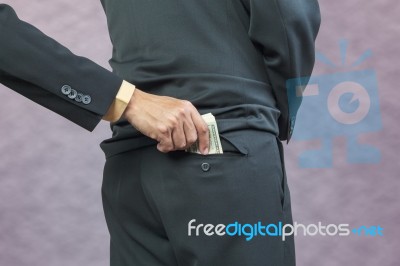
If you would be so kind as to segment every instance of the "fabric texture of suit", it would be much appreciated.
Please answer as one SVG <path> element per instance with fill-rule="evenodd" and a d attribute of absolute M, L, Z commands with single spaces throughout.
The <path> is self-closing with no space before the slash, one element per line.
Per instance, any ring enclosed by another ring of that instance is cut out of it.
<path fill-rule="evenodd" d="M 18 19 L 12 8 L 4 4 L 0 4 L 0 82 L 32 100 L 58 113 L 88 130 L 93 130 L 110 105 L 122 81 L 120 77 L 111 73 L 89 60 L 72 54 L 70 51 L 32 26 Z M 238 17 L 233 19 L 241 23 L 249 38 L 263 58 L 267 78 L 272 87 L 279 111 L 279 135 L 281 140 L 289 139 L 293 130 L 297 108 L 290 108 L 288 104 L 286 85 L 288 79 L 310 75 L 314 64 L 314 42 L 319 26 L 319 13 L 317 0 L 245 0 L 241 1 L 215 1 L 215 13 L 222 6 L 231 2 L 231 8 L 236 8 Z M 173 9 L 194 12 L 193 20 L 197 20 L 197 25 L 213 17 L 196 17 L 196 10 L 199 10 L 194 1 L 187 1 L 183 4 L 179 1 L 164 2 L 123 0 L 118 2 L 102 0 L 108 19 L 111 39 L 122 38 L 129 24 L 120 24 L 133 21 L 134 15 L 126 16 L 117 11 L 131 12 L 135 14 L 143 13 L 151 16 L 152 25 L 143 26 L 140 22 L 132 26 L 133 34 L 141 33 L 139 29 L 146 30 L 151 29 L 157 32 L 166 28 L 161 26 L 166 22 L 157 20 L 158 16 L 150 11 L 165 4 L 171 8 L 160 11 L 166 12 Z M 88 106 L 66 98 L 61 92 L 61 87 L 66 84 L 91 96 L 93 100 Z M 118 66 L 119 40 L 114 45 L 114 56 L 110 62 L 119 76 L 124 75 Z M 167 34 L 179 32 L 179 29 L 172 28 Z M 170 19 L 182 15 L 175 13 L 170 14 Z M 177 39 L 181 44 L 185 44 L 185 39 Z M 211 44 L 203 42 L 204 47 Z M 200 47 L 188 47 L 194 50 Z M 208 27 L 206 31 L 214 31 Z M 205 5 L 212 5 L 208 1 Z M 235 32 L 239 28 L 232 28 Z M 143 9 L 136 8 L 135 4 Z M 140 74 L 137 79 L 140 83 Z"/>
<path fill-rule="evenodd" d="M 204 156 L 178 151 L 162 154 L 155 149 L 155 141 L 141 134 L 124 119 L 111 124 L 113 136 L 100 144 L 107 157 L 102 188 L 104 209 L 111 236 L 111 266 L 149 265 L 218 266 L 249 265 L 294 266 L 295 262 L 293 236 L 284 241 L 276 238 L 260 237 L 249 243 L 239 237 L 229 238 L 188 237 L 186 225 L 191 218 L 214 223 L 239 221 L 250 223 L 265 219 L 269 222 L 292 223 L 289 191 L 286 180 L 281 140 L 289 140 L 294 128 L 297 106 L 289 106 L 286 80 L 310 75 L 314 64 L 314 44 L 320 21 L 318 4 L 316 0 L 118 0 L 101 0 L 106 14 L 114 52 L 110 61 L 114 73 L 110 73 L 87 59 L 77 56 L 30 25 L 19 20 L 10 6 L 0 5 L 0 82 L 91 131 L 107 111 L 123 79 L 150 93 L 190 100 L 201 113 L 214 113 L 226 153 Z M 80 101 L 83 94 L 90 100 Z M 78 102 L 75 95 L 81 93 Z"/>

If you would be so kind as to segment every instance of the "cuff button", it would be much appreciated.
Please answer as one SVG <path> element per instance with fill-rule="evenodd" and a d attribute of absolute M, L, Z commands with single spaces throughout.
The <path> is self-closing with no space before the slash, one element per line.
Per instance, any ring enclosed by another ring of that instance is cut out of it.
<path fill-rule="evenodd" d="M 63 87 L 62 85 L 61 92 L 65 95 L 69 95 L 71 92 L 72 88 L 68 85 L 64 85 Z"/>
<path fill-rule="evenodd" d="M 84 95 L 81 93 L 77 93 L 76 98 L 75 96 L 75 101 L 78 102 L 82 102 L 82 99 Z"/>
<path fill-rule="evenodd" d="M 91 101 L 91 97 L 88 95 L 84 95 L 82 98 L 82 103 L 87 104 L 89 104 Z"/>
<path fill-rule="evenodd" d="M 73 89 L 71 89 L 71 91 L 68 95 L 69 98 L 71 99 L 75 99 L 77 95 L 77 91 Z"/>

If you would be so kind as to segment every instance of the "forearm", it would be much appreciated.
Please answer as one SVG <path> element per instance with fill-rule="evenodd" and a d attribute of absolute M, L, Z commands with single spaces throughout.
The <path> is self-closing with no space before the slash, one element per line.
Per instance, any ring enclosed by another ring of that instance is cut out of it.
<path fill-rule="evenodd" d="M 60 98 L 63 103 L 63 108 L 56 108 L 58 113 L 89 130 L 93 130 L 93 126 L 87 127 L 81 123 L 80 118 L 76 116 L 76 112 L 71 112 L 72 109 L 81 109 L 81 113 L 88 113 L 88 117 L 97 117 L 90 124 L 97 124 L 107 112 L 115 98 L 122 83 L 122 79 L 88 59 L 78 56 L 31 25 L 19 19 L 12 8 L 0 3 L 0 69 L 4 74 L 0 78 L 0 82 L 22 94 L 27 83 L 31 84 L 30 88 L 46 91 L 42 93 L 24 93 L 30 95 L 34 101 L 43 105 L 44 101 L 35 99 L 39 95 L 50 94 Z M 66 94 L 62 89 L 65 84 L 75 91 L 71 94 Z M 88 101 L 81 101 L 80 97 L 74 97 L 77 92 L 87 96 Z M 47 108 L 51 109 L 52 104 L 47 104 Z"/>
<path fill-rule="evenodd" d="M 0 31 L 1 35 L 0 46 L 0 82 L 21 94 L 83 127 L 91 131 L 101 119 L 112 121 L 118 120 L 122 115 L 126 119 L 143 134 L 159 142 L 157 148 L 163 152 L 186 149 L 198 139 L 200 149 L 203 154 L 207 154 L 209 144 L 208 129 L 207 125 L 197 110 L 190 102 L 169 97 L 149 94 L 135 89 L 134 85 L 128 83 L 88 59 L 74 55 L 66 48 L 41 32 L 31 25 L 19 20 L 13 9 L 6 5 L 0 3 Z"/>

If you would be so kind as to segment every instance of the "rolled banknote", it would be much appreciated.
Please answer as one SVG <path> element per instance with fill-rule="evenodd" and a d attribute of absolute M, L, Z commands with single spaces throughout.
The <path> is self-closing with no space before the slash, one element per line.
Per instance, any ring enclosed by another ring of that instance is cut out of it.
<path fill-rule="evenodd" d="M 223 152 L 219 135 L 217 124 L 215 118 L 211 113 L 207 113 L 207 114 L 202 115 L 203 119 L 204 119 L 208 126 L 209 132 L 209 153 L 207 154 L 222 154 Z M 202 154 L 199 150 L 199 144 L 197 140 L 196 142 L 189 147 L 189 148 L 185 150 L 188 152 Z"/>

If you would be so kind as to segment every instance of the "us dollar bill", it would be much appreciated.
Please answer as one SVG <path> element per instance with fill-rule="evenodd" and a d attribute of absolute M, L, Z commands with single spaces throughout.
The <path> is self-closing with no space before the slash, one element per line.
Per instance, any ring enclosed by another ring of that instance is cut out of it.
<path fill-rule="evenodd" d="M 209 153 L 207 154 L 223 154 L 223 150 L 222 148 L 217 125 L 215 118 L 211 113 L 207 113 L 207 114 L 202 115 L 203 119 L 204 119 L 208 126 L 209 132 Z M 188 152 L 201 154 L 198 141 L 197 141 L 187 149 L 185 150 Z"/>

